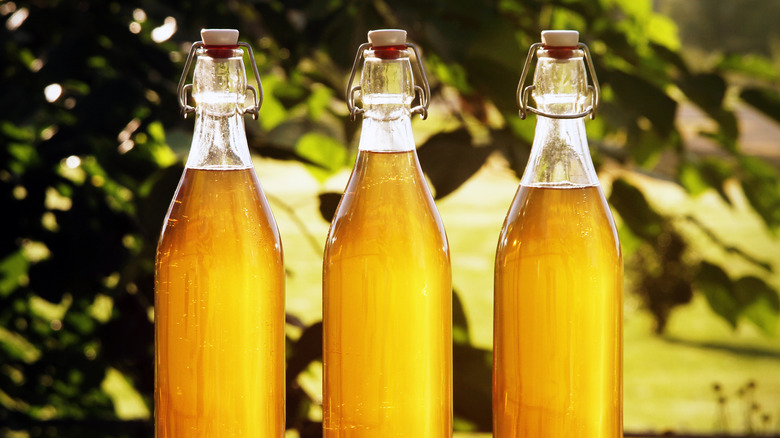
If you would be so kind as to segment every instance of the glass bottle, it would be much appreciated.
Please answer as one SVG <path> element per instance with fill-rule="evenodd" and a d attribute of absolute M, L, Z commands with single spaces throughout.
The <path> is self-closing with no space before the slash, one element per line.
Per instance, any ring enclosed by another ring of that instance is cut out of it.
<path fill-rule="evenodd" d="M 256 90 L 247 84 L 240 46 L 252 51 L 246 43 L 237 44 L 238 32 L 233 30 L 203 30 L 202 41 L 193 45 L 180 85 L 180 103 L 184 111 L 196 113 L 195 132 L 186 166 L 163 226 L 157 249 L 155 276 L 155 424 L 156 438 L 213 437 L 282 437 L 284 433 L 284 370 L 285 364 L 284 317 L 284 276 L 281 241 L 275 222 L 254 170 L 247 144 L 243 118 L 245 111 L 256 115 L 259 107 Z M 197 56 L 192 85 L 183 86 L 193 55 Z M 244 103 L 248 88 L 255 95 L 255 105 L 245 110 Z M 186 104 L 186 94 L 191 89 L 195 107 Z"/>
<path fill-rule="evenodd" d="M 442 223 L 420 167 L 412 134 L 410 117 L 414 111 L 426 115 L 428 88 L 415 87 L 408 48 L 417 49 L 406 41 L 406 32 L 401 30 L 369 31 L 369 42 L 360 47 L 353 68 L 353 77 L 361 57 L 365 58 L 360 87 L 348 87 L 347 100 L 353 115 L 363 113 L 363 121 L 356 163 L 330 228 L 324 255 L 323 289 L 324 303 L 324 376 L 323 425 L 325 437 L 450 437 L 452 433 L 452 394 L 451 275 L 448 243 Z M 359 89 L 364 108 L 353 108 L 353 95 Z M 422 91 L 420 107 L 410 108 L 416 91 Z"/>
<path fill-rule="evenodd" d="M 590 58 L 586 46 L 578 42 L 577 31 L 547 31 L 542 33 L 542 42 L 531 47 L 518 91 L 522 118 L 527 110 L 538 114 L 531 155 L 500 235 L 495 265 L 493 405 L 494 433 L 497 438 L 521 437 L 528 438 L 622 437 L 622 257 L 616 229 L 589 154 L 584 122 L 585 115 L 593 115 L 598 102 L 598 84 L 591 65 L 590 71 L 594 86 L 588 86 L 583 58 Z M 523 89 L 526 72 L 534 53 L 538 60 L 533 85 Z M 530 91 L 539 109 L 526 107 Z"/>

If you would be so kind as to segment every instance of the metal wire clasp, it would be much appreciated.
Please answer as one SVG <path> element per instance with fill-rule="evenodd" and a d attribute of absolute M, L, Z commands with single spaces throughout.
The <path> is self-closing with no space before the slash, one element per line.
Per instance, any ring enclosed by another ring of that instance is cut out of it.
<path fill-rule="evenodd" d="M 591 94 L 590 105 L 585 111 L 575 114 L 551 114 L 532 107 L 528 105 L 528 100 L 531 92 L 535 87 L 533 84 L 523 88 L 533 58 L 539 48 L 544 46 L 542 43 L 536 43 L 531 46 L 528 53 L 521 76 L 516 93 L 516 97 L 519 108 L 519 117 L 524 120 L 529 112 L 546 117 L 560 119 L 574 119 L 584 117 L 588 114 L 593 121 L 600 101 L 600 88 L 589 50 L 586 44 L 580 42 L 577 47 L 585 52 L 585 57 L 593 84 L 587 86 L 589 94 Z"/>
<path fill-rule="evenodd" d="M 420 98 L 420 104 L 411 109 L 411 114 L 420 114 L 423 120 L 427 119 L 428 109 L 430 97 L 430 88 L 427 76 L 418 49 L 414 44 L 406 43 L 405 46 L 413 50 L 421 76 L 423 80 L 424 86 L 414 85 L 415 92 Z M 350 120 L 353 122 L 358 114 L 363 114 L 365 110 L 355 105 L 355 93 L 361 89 L 361 85 L 352 86 L 359 65 L 364 56 L 364 52 L 371 47 L 371 43 L 364 43 L 359 46 L 352 68 L 349 80 L 347 85 L 345 98 L 350 114 Z"/>
<path fill-rule="evenodd" d="M 201 41 L 197 41 L 192 46 L 186 61 L 183 72 L 177 87 L 177 93 L 182 114 L 186 118 L 187 114 L 195 112 L 195 107 L 188 104 L 188 92 L 191 92 L 192 84 L 184 84 L 186 80 L 197 50 L 206 45 Z M 247 90 L 252 92 L 253 105 L 243 109 L 245 113 L 251 114 L 254 120 L 257 120 L 263 101 L 263 90 L 259 74 L 252 49 L 250 45 L 244 42 L 239 42 L 238 46 L 245 48 L 249 56 L 252 69 L 254 73 L 257 84 L 257 88 L 247 84 Z"/>

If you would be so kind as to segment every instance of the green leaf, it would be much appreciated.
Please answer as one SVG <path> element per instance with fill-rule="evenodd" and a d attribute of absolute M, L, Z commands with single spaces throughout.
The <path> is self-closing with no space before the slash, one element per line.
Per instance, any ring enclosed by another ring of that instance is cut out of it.
<path fill-rule="evenodd" d="M 663 231 L 664 218 L 653 210 L 640 190 L 623 179 L 616 179 L 613 183 L 609 201 L 618 213 L 632 233 L 650 242 L 655 242 Z"/>
<path fill-rule="evenodd" d="M 644 78 L 618 70 L 612 70 L 604 73 L 605 82 L 611 86 L 617 99 L 621 102 L 623 108 L 631 113 L 635 118 L 646 117 L 650 122 L 660 137 L 665 138 L 669 136 L 674 129 L 674 124 L 677 107 L 677 102 L 672 99 L 661 89 Z"/>
<path fill-rule="evenodd" d="M 644 26 L 648 39 L 653 42 L 666 47 L 670 49 L 677 50 L 681 47 L 681 43 L 677 36 L 677 26 L 671 18 L 660 14 L 651 14 L 647 20 L 646 25 Z"/>
<path fill-rule="evenodd" d="M 26 278 L 29 262 L 25 256 L 23 251 L 19 250 L 9 255 L 0 261 L 0 297 L 6 297 L 18 287 L 23 278 Z"/>
<path fill-rule="evenodd" d="M 508 120 L 507 128 L 491 131 L 491 143 L 494 148 L 501 152 L 508 161 L 510 168 L 519 179 L 521 177 L 527 165 L 531 150 L 534 132 L 534 120 L 522 120 L 517 117 L 513 117 Z"/>
<path fill-rule="evenodd" d="M 338 171 L 342 169 L 346 162 L 348 155 L 346 147 L 336 140 L 330 137 L 317 133 L 307 133 L 300 138 L 295 147 L 296 154 L 310 163 L 306 167 L 314 177 L 320 181 L 323 181 Z"/>
<path fill-rule="evenodd" d="M 301 75 L 296 73 L 286 81 L 278 83 L 274 88 L 274 95 L 286 108 L 290 108 L 304 101 L 308 94 L 308 90 L 300 84 Z"/>
<path fill-rule="evenodd" d="M 777 292 L 770 287 L 766 282 L 759 278 L 750 276 L 741 278 L 734 283 L 734 288 L 737 301 L 740 303 L 741 311 L 741 316 L 743 316 L 760 328 L 767 336 L 772 336 L 776 333 L 778 318 L 780 311 L 780 299 Z"/>
<path fill-rule="evenodd" d="M 138 219 L 141 230 L 148 236 L 155 236 L 159 233 L 164 221 L 166 213 L 170 206 L 178 185 L 182 177 L 184 170 L 182 163 L 177 163 L 173 165 L 157 171 L 148 178 L 139 189 L 138 193 L 143 202 L 138 202 Z"/>
<path fill-rule="evenodd" d="M 331 139 L 340 139 L 342 131 L 340 131 L 338 126 L 334 126 L 316 122 L 305 116 L 295 116 L 287 119 L 272 129 L 263 140 L 262 142 L 255 139 L 248 139 L 250 146 L 266 155 L 266 149 L 272 149 L 274 152 L 270 155 L 281 159 L 296 159 L 304 163 L 311 164 L 316 164 L 316 162 L 311 161 L 297 153 L 297 146 L 302 137 L 311 134 L 317 134 L 322 137 L 328 137 Z"/>
<path fill-rule="evenodd" d="M 667 65 L 673 66 L 681 72 L 685 74 L 689 73 L 688 67 L 678 51 L 674 50 L 662 45 L 651 43 L 650 46 L 654 51 L 661 62 L 662 61 Z"/>
<path fill-rule="evenodd" d="M 629 131 L 629 135 L 627 144 L 631 157 L 639 165 L 645 169 L 652 169 L 658 162 L 663 151 L 669 147 L 670 143 L 659 137 L 655 130 L 643 130 L 638 127 L 632 127 Z"/>
<path fill-rule="evenodd" d="M 461 93 L 471 93 L 473 90 L 468 80 L 468 76 L 465 70 L 460 64 L 450 63 L 446 63 L 434 54 L 430 54 L 427 59 L 427 64 L 433 77 L 435 77 L 442 83 L 454 87 Z"/>
<path fill-rule="evenodd" d="M 159 122 L 156 121 L 149 124 L 147 128 L 147 132 L 154 141 L 161 143 L 165 143 L 165 133 L 163 125 Z"/>
<path fill-rule="evenodd" d="M 65 319 L 63 323 L 64 326 L 75 330 L 82 335 L 92 333 L 96 327 L 95 320 L 86 314 L 78 312 L 67 312 L 65 315 Z"/>
<path fill-rule="evenodd" d="M 468 321 L 463 303 L 460 299 L 458 294 L 453 288 L 452 295 L 452 318 L 453 322 L 452 333 L 453 340 L 455 344 L 470 345 L 470 335 Z"/>
<path fill-rule="evenodd" d="M 516 33 L 516 28 L 509 20 L 503 20 L 493 5 L 477 1 L 475 2 L 447 2 L 447 14 L 430 14 L 424 25 L 431 31 L 431 36 L 428 40 L 432 50 L 453 69 L 461 70 L 456 65 L 462 67 L 463 72 L 453 71 L 456 77 L 468 79 L 468 83 L 459 84 L 460 86 L 486 97 L 503 113 L 515 113 L 517 109 L 513 90 L 517 85 L 522 64 L 527 48 L 521 48 L 513 37 Z"/>
<path fill-rule="evenodd" d="M 285 108 L 276 96 L 275 91 L 283 79 L 278 75 L 267 75 L 262 78 L 262 83 L 264 91 L 264 97 L 262 106 L 259 117 L 259 123 L 265 131 L 269 131 L 284 121 L 288 115 Z"/>
<path fill-rule="evenodd" d="M 725 181 L 733 176 L 733 170 L 730 164 L 724 160 L 714 157 L 708 157 L 699 161 L 696 166 L 700 176 L 709 186 L 716 190 L 722 199 L 730 205 L 731 199 L 725 191 Z"/>
<path fill-rule="evenodd" d="M 124 420 L 141 419 L 149 419 L 151 415 L 141 396 L 133 386 L 133 381 L 114 368 L 109 367 L 106 371 L 105 378 L 101 384 L 101 388 L 111 399 L 113 403 L 117 417 Z"/>
<path fill-rule="evenodd" d="M 725 58 L 718 65 L 718 69 L 728 70 L 749 75 L 755 78 L 759 78 L 770 81 L 777 80 L 779 75 L 777 70 L 772 63 L 771 60 L 756 54 L 734 54 L 723 57 Z"/>
<path fill-rule="evenodd" d="M 740 98 L 747 103 L 765 114 L 776 121 L 780 122 L 780 93 L 772 90 L 757 88 L 746 88 L 740 93 Z"/>
<path fill-rule="evenodd" d="M 453 376 L 454 412 L 455 416 L 476 426 L 478 430 L 489 431 L 492 423 L 491 404 L 491 378 L 492 374 L 490 352 L 485 350 L 466 345 L 454 344 L 453 349 Z"/>
<path fill-rule="evenodd" d="M 109 175 L 102 163 L 93 157 L 88 157 L 82 160 L 81 167 L 90 178 L 93 184 L 101 190 L 107 195 L 105 199 L 107 203 L 114 211 L 132 214 L 135 212 L 136 205 L 132 202 L 134 195 L 132 191 L 118 183 L 112 177 L 116 175 Z M 99 183 L 95 184 L 96 180 Z"/>
<path fill-rule="evenodd" d="M 652 14 L 652 2 L 649 0 L 611 0 L 606 4 L 613 3 L 617 5 L 626 13 L 635 18 L 640 18 Z"/>
<path fill-rule="evenodd" d="M 568 10 L 561 8 L 556 8 L 551 11 L 550 22 L 550 29 L 582 29 L 587 27 L 587 22 L 585 18 L 579 14 L 575 14 Z"/>
<path fill-rule="evenodd" d="M 678 86 L 688 98 L 708 114 L 718 125 L 718 131 L 714 133 L 707 133 L 707 135 L 716 140 L 732 152 L 736 152 L 736 143 L 739 133 L 737 120 L 733 112 L 723 109 L 723 103 L 727 89 L 726 81 L 720 74 L 714 73 L 685 74 L 678 82 Z"/>
<path fill-rule="evenodd" d="M 328 107 L 333 99 L 333 90 L 319 84 L 314 84 L 311 89 L 312 92 L 306 102 L 309 114 L 312 120 L 318 120 Z"/>
<path fill-rule="evenodd" d="M 727 87 L 726 83 L 722 76 L 715 73 L 702 73 L 698 74 L 692 74 L 684 76 L 679 83 L 680 87 L 690 99 L 704 110 L 710 114 L 718 112 L 721 108 Z"/>
<path fill-rule="evenodd" d="M 705 192 L 710 186 L 694 164 L 687 162 L 683 162 L 678 169 L 678 179 L 682 185 L 690 195 L 697 196 Z"/>
<path fill-rule="evenodd" d="M 31 127 L 23 126 L 17 126 L 12 123 L 8 121 L 3 121 L 0 124 L 0 132 L 11 139 L 19 141 L 30 142 L 34 141 L 35 137 L 35 132 Z"/>
<path fill-rule="evenodd" d="M 29 301 L 31 315 L 34 315 L 48 321 L 55 320 L 61 320 L 66 314 L 72 303 L 72 299 L 68 296 L 63 297 L 62 301 L 56 303 L 50 302 L 37 296 L 30 296 Z"/>
<path fill-rule="evenodd" d="M 734 328 L 736 328 L 739 311 L 739 304 L 735 296 L 734 290 L 734 286 L 725 271 L 716 265 L 704 262 L 701 266 L 695 281 L 698 290 L 704 294 L 710 307 L 713 311 L 724 319 Z"/>
<path fill-rule="evenodd" d="M 624 254 L 632 254 L 636 251 L 640 249 L 644 245 L 648 245 L 645 241 L 638 236 L 634 234 L 628 226 L 621 224 L 618 228 L 619 239 L 621 248 Z"/>
<path fill-rule="evenodd" d="M 154 158 L 157 164 L 161 167 L 165 167 L 170 166 L 177 162 L 178 158 L 171 148 L 166 143 L 152 142 L 148 142 L 148 148 L 150 153 Z"/>
<path fill-rule="evenodd" d="M 740 156 L 741 173 L 742 171 L 741 179 L 743 190 L 751 205 L 761 217 L 767 225 L 773 229 L 780 227 L 780 176 L 774 168 L 758 157 Z"/>
<path fill-rule="evenodd" d="M 12 143 L 7 146 L 9 154 L 19 162 L 27 167 L 34 163 L 38 160 L 38 155 L 33 145 L 29 144 L 16 143 Z"/>
<path fill-rule="evenodd" d="M 17 359 L 27 363 L 32 363 L 38 360 L 41 356 L 41 352 L 36 346 L 32 344 L 23 336 L 17 333 L 7 330 L 3 327 L 0 327 L 0 351 L 4 352 L 9 359 Z"/>
<path fill-rule="evenodd" d="M 319 200 L 320 208 L 319 206 L 320 213 L 324 220 L 328 222 L 328 223 L 332 222 L 339 204 L 343 194 L 339 193 L 332 192 L 330 193 L 322 193 L 318 196 Z"/>
<path fill-rule="evenodd" d="M 456 190 L 480 169 L 494 148 L 490 147 L 476 147 L 471 145 L 471 135 L 464 129 L 435 135 L 419 148 L 418 153 L 421 166 L 430 179 L 436 191 L 436 199 L 440 199 Z"/>
<path fill-rule="evenodd" d="M 287 361 L 287 368 L 286 377 L 289 382 L 293 381 L 302 372 L 308 367 L 310 363 L 317 360 L 321 360 L 323 352 L 322 348 L 323 330 L 323 326 L 322 322 L 317 322 L 306 328 L 298 339 L 292 345 L 292 352 Z"/>
<path fill-rule="evenodd" d="M 711 188 L 716 190 L 721 197 L 725 202 L 730 204 L 731 200 L 725 191 L 725 181 L 733 176 L 733 170 L 731 165 L 727 162 L 719 158 L 712 157 L 709 157 L 698 160 L 687 161 L 681 164 L 678 169 L 678 177 L 682 185 L 691 195 L 696 196 Z"/>

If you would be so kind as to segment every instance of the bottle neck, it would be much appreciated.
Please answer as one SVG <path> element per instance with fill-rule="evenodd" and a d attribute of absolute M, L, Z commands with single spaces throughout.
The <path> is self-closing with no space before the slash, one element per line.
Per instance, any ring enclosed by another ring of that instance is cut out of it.
<path fill-rule="evenodd" d="M 242 51 L 230 48 L 211 49 L 207 46 L 199 50 L 193 80 L 193 98 L 195 102 L 196 116 L 194 133 L 186 168 L 206 168 L 219 169 L 252 167 L 246 136 L 243 116 L 247 82 L 242 57 Z"/>
<path fill-rule="evenodd" d="M 365 117 L 362 123 L 362 128 L 359 145 L 359 151 L 389 152 L 415 151 L 415 144 L 412 131 L 410 118 L 408 115 L 397 118 L 388 120 Z"/>
<path fill-rule="evenodd" d="M 367 50 L 361 78 L 361 96 L 364 112 L 359 149 L 369 151 L 407 151 L 414 150 L 415 146 L 411 126 L 411 104 L 414 97 L 414 82 L 406 46 L 392 46 Z"/>
<path fill-rule="evenodd" d="M 589 151 L 584 122 L 584 117 L 572 119 L 551 118 L 539 115 L 537 122 L 532 150 L 521 183 L 527 186 L 566 187 L 593 186 L 599 184 Z M 582 50 L 574 48 L 541 48 L 537 54 L 538 62 L 534 78 L 534 89 L 532 95 L 539 109 L 549 114 L 564 115 L 582 113 L 588 102 L 587 84 Z"/>

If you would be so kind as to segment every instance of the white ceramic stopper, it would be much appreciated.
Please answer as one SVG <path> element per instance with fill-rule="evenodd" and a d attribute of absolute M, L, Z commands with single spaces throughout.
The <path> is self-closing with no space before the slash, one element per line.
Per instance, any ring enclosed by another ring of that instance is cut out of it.
<path fill-rule="evenodd" d="M 373 47 L 394 46 L 402 46 L 406 44 L 406 37 L 407 33 L 405 30 L 397 29 L 383 29 L 379 30 L 373 30 L 368 32 L 368 41 Z"/>
<path fill-rule="evenodd" d="M 202 29 L 201 34 L 202 41 L 206 45 L 229 46 L 238 44 L 239 31 L 234 29 Z"/>
<path fill-rule="evenodd" d="M 579 40 L 579 32 L 572 30 L 547 30 L 541 32 L 541 38 L 543 46 L 556 47 L 577 47 Z"/>

